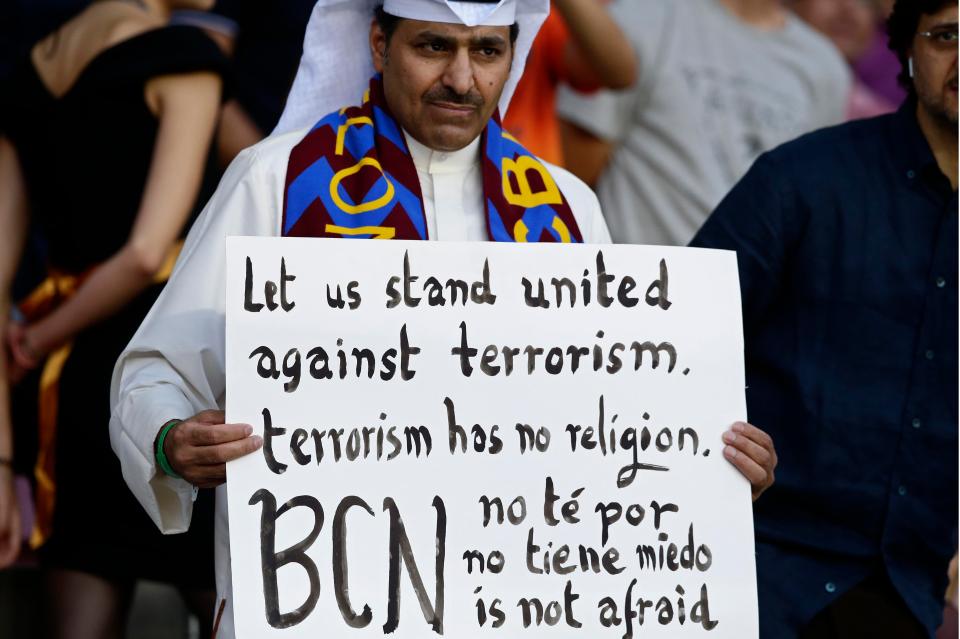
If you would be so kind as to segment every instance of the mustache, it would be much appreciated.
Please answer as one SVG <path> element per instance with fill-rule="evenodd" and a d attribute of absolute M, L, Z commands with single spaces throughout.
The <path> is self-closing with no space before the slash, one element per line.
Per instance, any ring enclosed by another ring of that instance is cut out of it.
<path fill-rule="evenodd" d="M 430 90 L 424 96 L 424 101 L 431 103 L 446 103 L 461 106 L 471 106 L 479 108 L 483 106 L 485 102 L 482 96 L 477 93 L 460 94 L 446 86 L 441 86 Z"/>

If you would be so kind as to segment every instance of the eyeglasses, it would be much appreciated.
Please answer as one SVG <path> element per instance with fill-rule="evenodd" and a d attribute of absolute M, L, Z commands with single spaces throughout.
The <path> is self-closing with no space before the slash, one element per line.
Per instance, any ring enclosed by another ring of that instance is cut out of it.
<path fill-rule="evenodd" d="M 956 50 L 958 46 L 958 26 L 956 24 L 948 26 L 940 27 L 927 31 L 918 33 L 917 35 L 926 39 L 938 50 L 944 51 L 953 49 Z"/>

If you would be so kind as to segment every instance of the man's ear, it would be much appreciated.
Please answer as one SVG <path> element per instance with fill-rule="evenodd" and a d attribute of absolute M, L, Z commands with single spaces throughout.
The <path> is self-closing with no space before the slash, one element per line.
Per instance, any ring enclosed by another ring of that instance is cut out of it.
<path fill-rule="evenodd" d="M 372 62 L 377 73 L 382 73 L 386 59 L 386 55 L 387 39 L 386 35 L 376 20 L 374 19 L 371 24 L 369 42 Z"/>

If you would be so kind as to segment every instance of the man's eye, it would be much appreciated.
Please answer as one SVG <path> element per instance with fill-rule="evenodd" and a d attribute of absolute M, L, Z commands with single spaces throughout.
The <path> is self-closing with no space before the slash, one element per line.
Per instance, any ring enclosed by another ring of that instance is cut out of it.
<path fill-rule="evenodd" d="M 954 30 L 950 30 L 946 31 L 943 31 L 935 35 L 936 39 L 943 43 L 948 43 L 946 44 L 955 43 L 958 41 L 958 32 Z"/>
<path fill-rule="evenodd" d="M 494 57 L 500 54 L 499 49 L 488 47 L 480 49 L 481 54 L 486 57 Z"/>

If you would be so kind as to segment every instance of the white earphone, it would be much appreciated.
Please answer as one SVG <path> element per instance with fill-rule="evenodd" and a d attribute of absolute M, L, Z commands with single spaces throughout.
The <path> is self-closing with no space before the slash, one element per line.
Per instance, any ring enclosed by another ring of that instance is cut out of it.
<path fill-rule="evenodd" d="M 912 57 L 911 56 L 908 60 L 908 74 L 910 78 L 914 78 L 914 61 Z"/>

